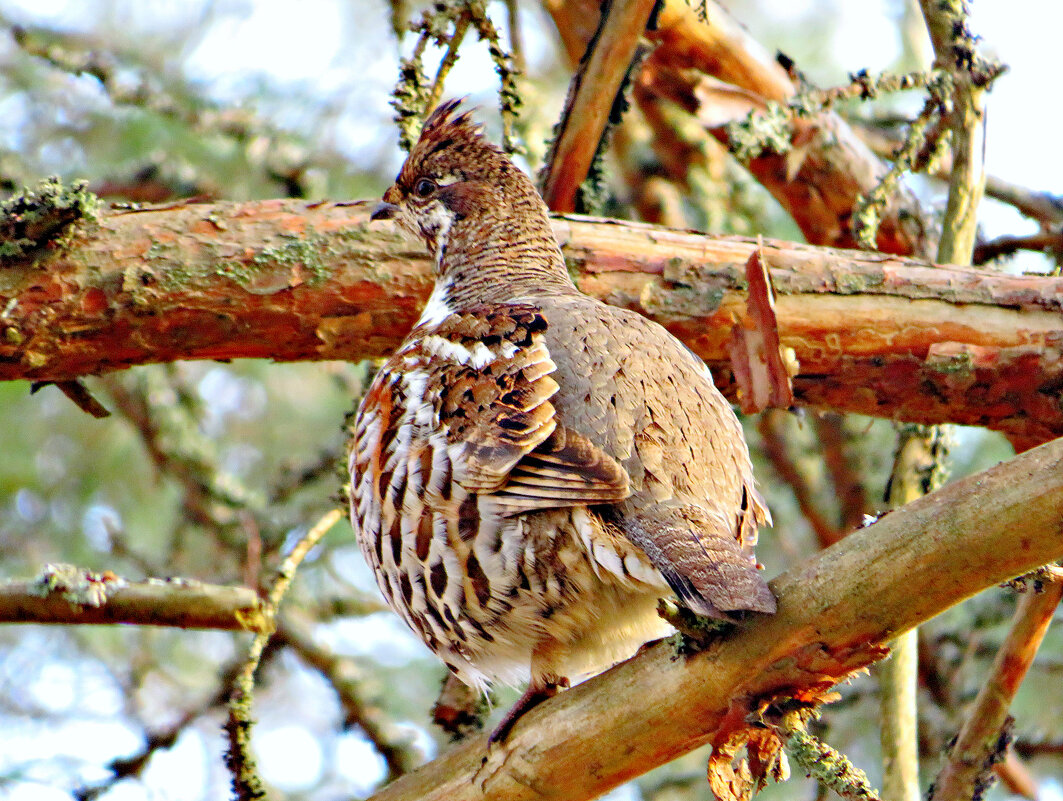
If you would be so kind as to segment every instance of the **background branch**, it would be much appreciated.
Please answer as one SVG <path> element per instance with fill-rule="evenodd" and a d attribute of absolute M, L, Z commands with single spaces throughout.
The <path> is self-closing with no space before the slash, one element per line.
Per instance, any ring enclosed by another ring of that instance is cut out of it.
<path fill-rule="evenodd" d="M 1040 593 L 1029 587 L 1016 609 L 1012 626 L 998 652 L 990 673 L 966 716 L 964 724 L 939 773 L 930 796 L 931 801 L 956 801 L 979 796 L 989 785 L 989 773 L 995 763 L 1002 760 L 1010 738 L 1008 730 L 1008 710 L 1015 695 L 1030 667 L 1063 596 L 1063 582 L 1053 581 L 1046 584 Z"/>
<path fill-rule="evenodd" d="M 39 578 L 26 581 L 14 580 L 0 581 L 0 623 L 91 624 L 125 624 L 175 627 L 185 629 L 202 629 L 263 631 L 267 625 L 264 602 L 252 588 L 211 585 L 192 580 L 175 578 L 130 582 L 110 574 L 96 574 L 67 565 L 49 566 Z"/>
<path fill-rule="evenodd" d="M 577 211 L 577 195 L 581 185 L 587 177 L 616 103 L 617 96 L 636 56 L 639 41 L 655 6 L 655 0 L 611 0 L 603 6 L 603 18 L 599 29 L 589 43 L 571 82 L 565 108 L 548 159 L 541 192 L 547 205 L 552 211 L 569 212 Z"/>

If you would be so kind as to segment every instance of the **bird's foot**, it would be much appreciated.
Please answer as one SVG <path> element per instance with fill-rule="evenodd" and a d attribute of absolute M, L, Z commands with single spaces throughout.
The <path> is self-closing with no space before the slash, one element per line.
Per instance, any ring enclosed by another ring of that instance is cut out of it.
<path fill-rule="evenodd" d="M 514 751 L 503 742 L 498 742 L 489 738 L 486 751 L 473 778 L 473 783 L 479 786 L 481 793 L 487 794 L 487 786 L 489 782 L 493 782 L 502 771 Z"/>
<path fill-rule="evenodd" d="M 564 677 L 551 677 L 532 682 L 523 694 L 507 712 L 488 738 L 487 751 L 474 778 L 474 783 L 479 784 L 481 791 L 485 793 L 487 783 L 495 778 L 502 770 L 514 750 L 507 742 L 513 727 L 522 716 L 541 703 L 557 694 L 560 690 L 569 686 L 569 680 Z"/>

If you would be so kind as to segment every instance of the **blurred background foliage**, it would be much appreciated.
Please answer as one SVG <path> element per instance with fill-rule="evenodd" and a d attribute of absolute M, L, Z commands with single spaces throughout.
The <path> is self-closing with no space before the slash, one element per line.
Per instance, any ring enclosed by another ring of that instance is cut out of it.
<path fill-rule="evenodd" d="M 57 1 L 43 4 L 0 2 L 0 184 L 8 193 L 50 174 L 89 179 L 92 190 L 114 202 L 167 202 L 192 197 L 247 199 L 287 196 L 334 199 L 376 197 L 401 161 L 387 103 L 400 53 L 392 22 L 419 11 L 360 0 L 318 0 L 304 4 L 242 0 L 187 2 Z M 172 576 L 255 586 L 266 580 L 285 548 L 339 499 L 344 416 L 353 409 L 372 365 L 236 363 L 191 363 L 141 368 L 88 382 L 113 416 L 94 421 L 50 386 L 33 395 L 25 382 L 0 384 L 0 576 L 34 576 L 46 563 L 63 562 L 133 578 Z M 0 627 L 0 799 L 214 799 L 228 793 L 220 727 L 227 677 L 247 644 L 240 634 L 124 628 Z M 327 799 L 368 795 L 381 781 L 436 754 L 445 740 L 427 722 L 444 670 L 383 606 L 345 522 L 314 551 L 298 573 L 277 637 L 266 655 L 256 699 L 255 746 L 263 775 L 281 798 Z M 760 554 L 772 576 L 818 549 L 826 532 L 842 533 L 861 522 L 860 509 L 879 510 L 896 436 L 890 423 L 852 417 L 771 412 L 746 422 L 760 480 L 776 518 L 775 529 L 762 532 Z M 1014 591 L 999 588 L 944 615 L 922 630 L 921 743 L 927 780 L 986 671 L 1014 606 Z M 799 240 L 798 230 L 773 200 L 722 151 L 713 150 L 686 188 L 671 187 L 686 226 Z M 531 3 L 519 6 L 526 106 L 521 125 L 527 168 L 537 170 L 570 75 L 547 14 Z M 1018 746 L 1045 793 L 1058 793 L 1063 737 L 1060 710 L 1063 634 L 1053 629 L 1016 706 Z M 825 713 L 819 729 L 878 781 L 877 685 L 861 677 Z M 788 17 L 785 42 L 803 70 L 827 83 L 868 64 L 843 63 L 834 48 L 842 3 L 823 2 Z M 710 799 L 700 751 L 610 794 L 615 801 Z M 655 158 L 637 121 L 621 138 L 609 174 L 609 213 L 635 219 L 628 188 L 633 170 L 655 175 Z M 469 93 L 497 139 L 494 76 L 483 44 L 469 43 L 448 84 L 448 94 Z M 978 430 L 955 430 L 949 464 L 953 478 L 989 466 L 1012 452 L 1002 437 Z M 914 59 L 909 10 L 900 1 L 882 3 L 875 37 L 891 40 L 889 67 Z M 737 19 L 758 21 L 757 35 L 774 42 L 782 34 L 757 0 L 730 4 Z M 813 784 L 799 779 L 767 791 L 769 798 L 815 798 Z M 903 98 L 875 106 L 878 114 L 910 114 Z M 506 6 L 495 2 L 488 11 L 509 37 Z M 786 470 L 799 477 L 808 495 L 799 503 Z"/>

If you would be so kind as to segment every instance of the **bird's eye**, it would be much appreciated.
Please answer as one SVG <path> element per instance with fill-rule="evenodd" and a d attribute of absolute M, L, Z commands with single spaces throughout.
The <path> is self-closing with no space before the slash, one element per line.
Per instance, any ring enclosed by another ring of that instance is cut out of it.
<path fill-rule="evenodd" d="M 430 179 L 423 178 L 418 180 L 414 186 L 414 192 L 418 197 L 425 198 L 432 194 L 436 189 L 436 184 Z"/>

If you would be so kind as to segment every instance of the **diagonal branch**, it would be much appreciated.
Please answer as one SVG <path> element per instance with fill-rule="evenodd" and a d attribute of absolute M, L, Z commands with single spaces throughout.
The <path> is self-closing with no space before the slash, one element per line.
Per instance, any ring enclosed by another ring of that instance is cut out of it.
<path fill-rule="evenodd" d="M 1046 584 L 1040 593 L 1028 588 L 1016 609 L 1011 629 L 1001 646 L 989 675 L 969 711 L 955 743 L 949 749 L 946 761 L 938 775 L 930 798 L 934 801 L 955 801 L 978 796 L 985 788 L 990 770 L 996 761 L 1004 757 L 997 745 L 1006 745 L 1005 734 L 1011 702 L 1029 669 L 1063 596 L 1063 582 L 1055 581 Z"/>
<path fill-rule="evenodd" d="M 956 482 L 880 519 L 776 579 L 772 586 L 779 599 L 779 614 L 742 627 L 693 657 L 678 657 L 669 641 L 658 642 L 623 664 L 542 704 L 519 721 L 508 741 L 511 752 L 505 767 L 485 783 L 488 796 L 499 801 L 561 797 L 574 801 L 596 797 L 618 784 L 704 744 L 729 726 L 740 726 L 753 708 L 788 696 L 815 702 L 828 688 L 884 654 L 883 643 L 979 591 L 1063 554 L 1063 440 L 1057 440 L 983 473 Z M 401 779 L 374 796 L 374 801 L 460 801 L 483 798 L 476 776 L 487 746 L 482 736 Z"/>
<path fill-rule="evenodd" d="M 655 0 L 611 0 L 603 6 L 604 17 L 598 30 L 590 42 L 573 78 L 563 115 L 548 160 L 548 170 L 543 179 L 543 196 L 550 210 L 568 212 L 577 210 L 577 192 L 590 170 L 620 89 L 636 55 L 639 40 L 655 6 Z"/>

